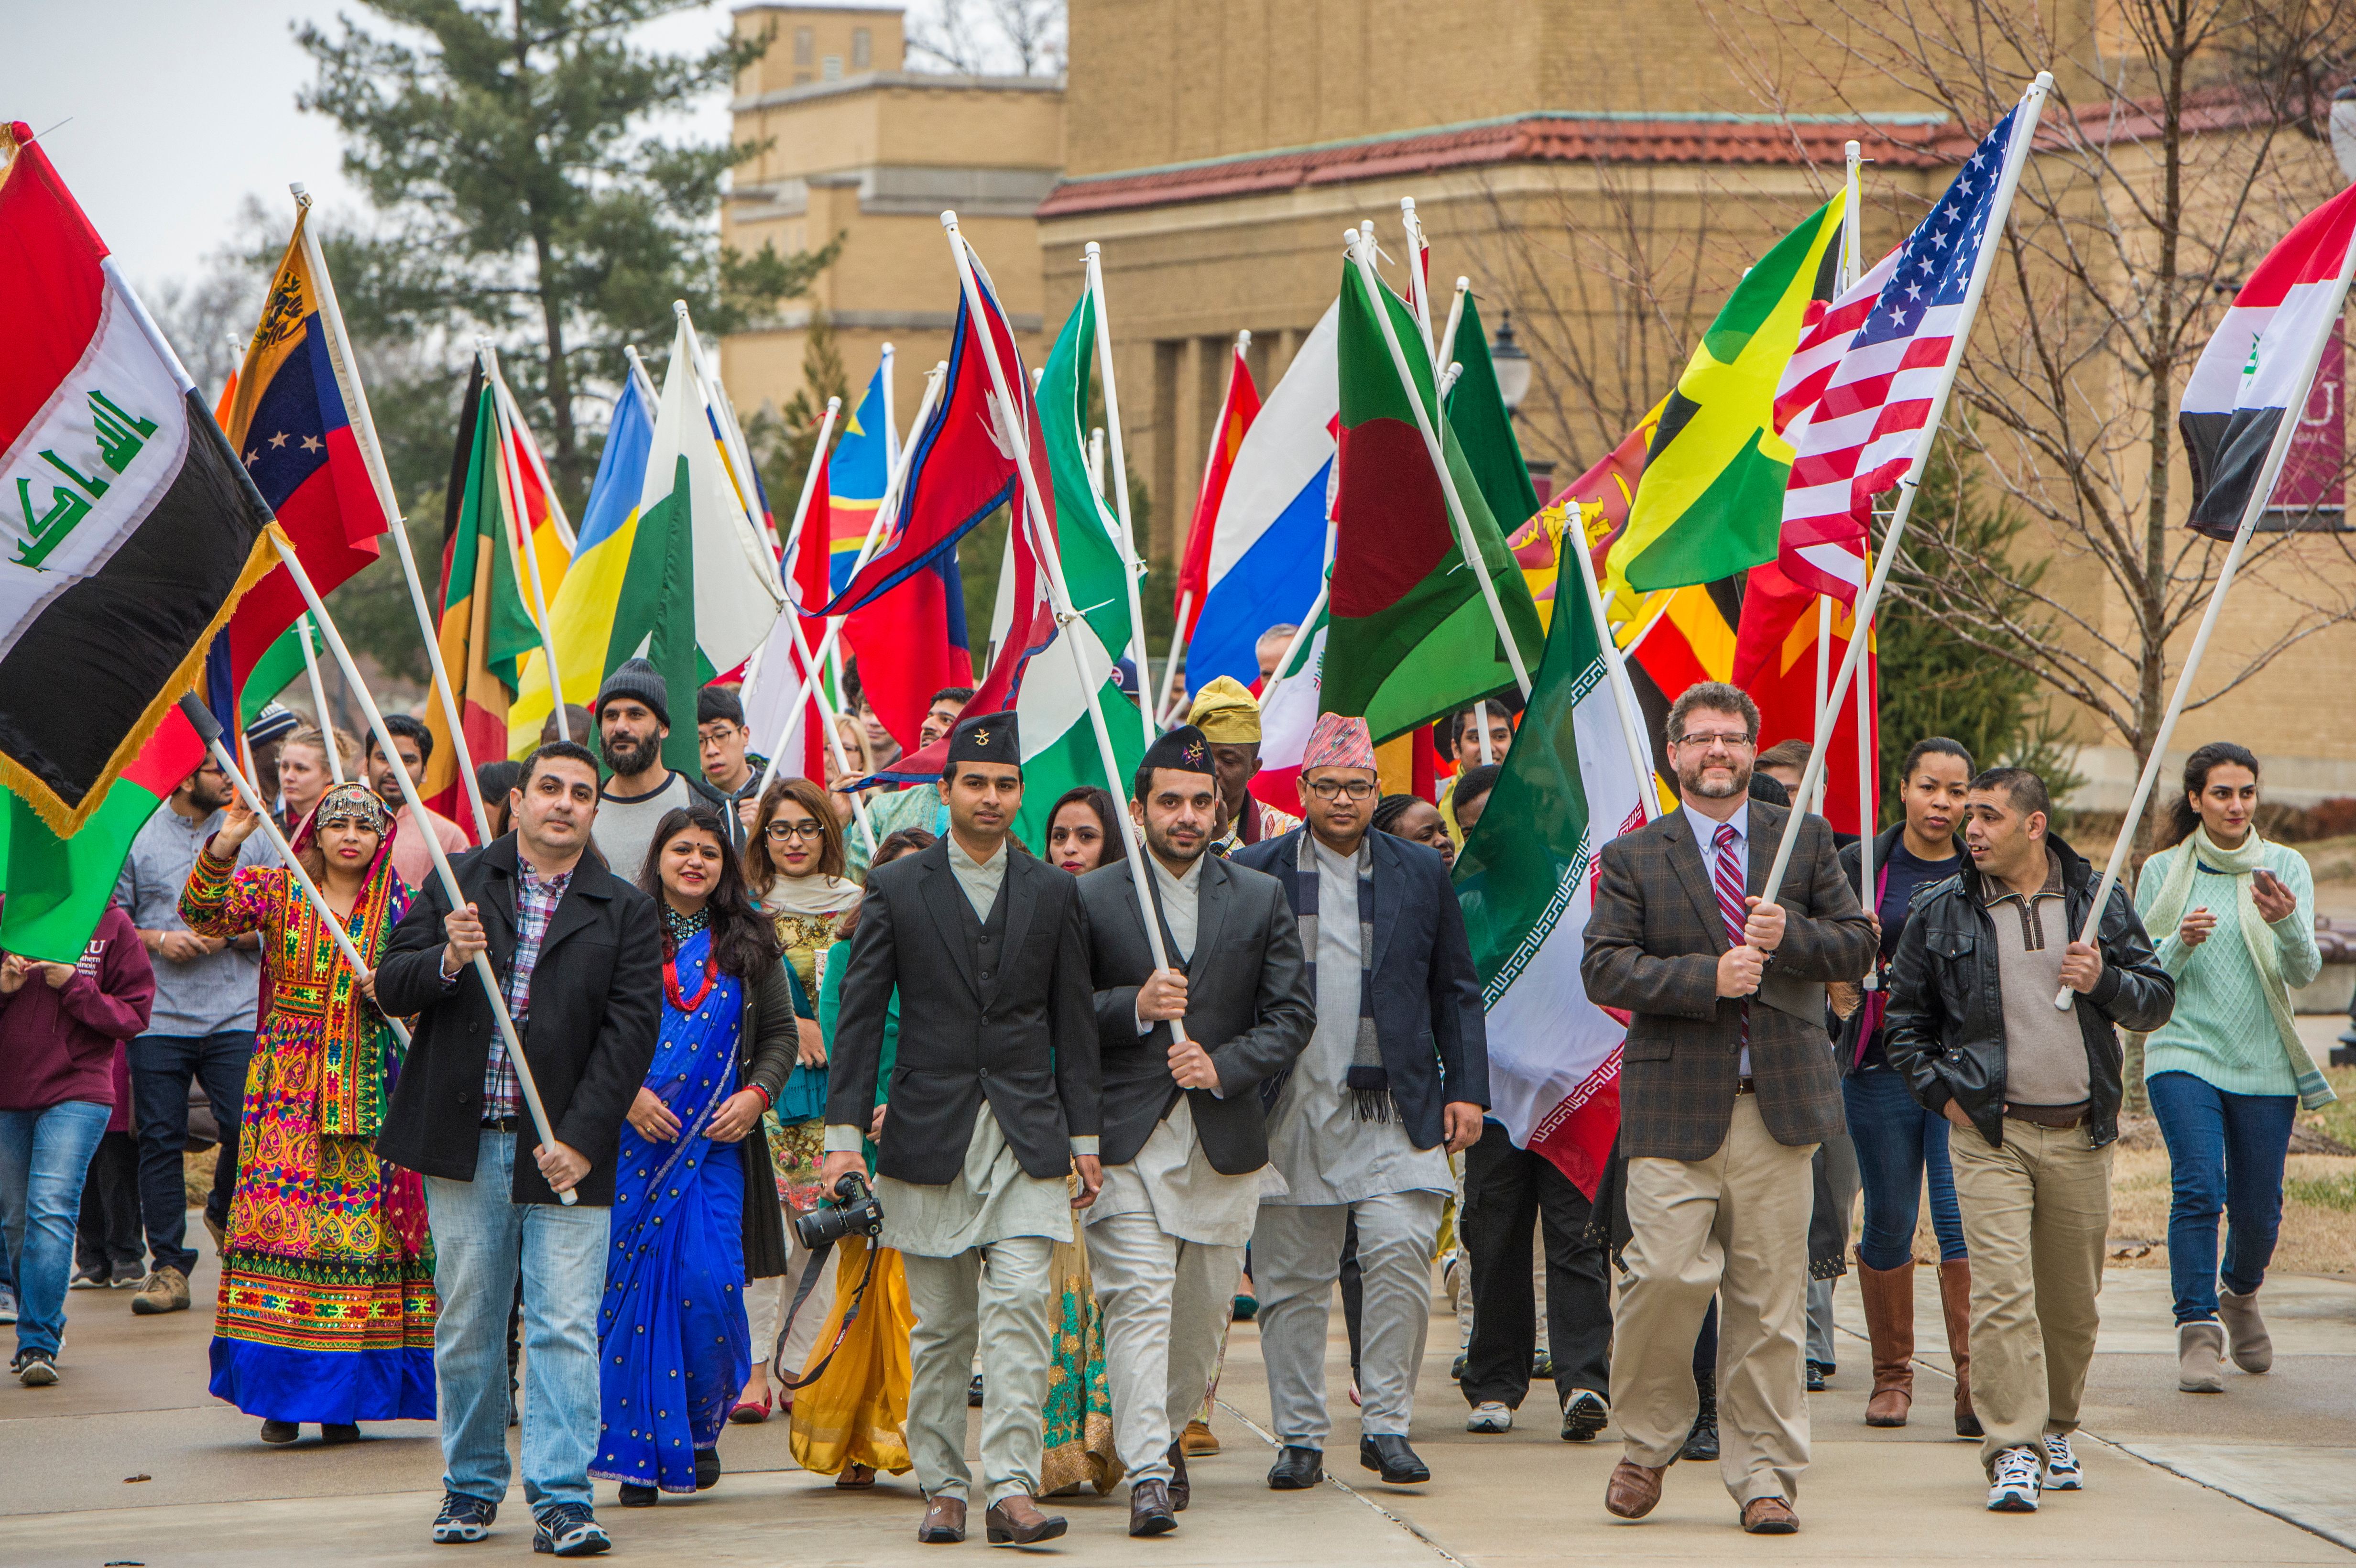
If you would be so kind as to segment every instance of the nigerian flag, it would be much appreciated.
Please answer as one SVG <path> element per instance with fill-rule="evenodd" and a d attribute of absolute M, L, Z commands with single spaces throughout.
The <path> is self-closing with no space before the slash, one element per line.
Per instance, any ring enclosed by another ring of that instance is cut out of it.
<path fill-rule="evenodd" d="M 1590 603 L 1584 593 L 1558 594 L 1547 644 L 1525 718 L 1487 806 L 1455 861 L 1452 874 L 1484 996 L 1493 1110 L 1515 1146 L 1542 1154 L 1591 1199 L 1620 1122 L 1618 1079 L 1625 1028 L 1587 998 L 1580 974 L 1584 933 L 1592 901 L 1596 856 L 1609 840 L 1644 823 L 1639 791 L 1608 683 Z"/>
<path fill-rule="evenodd" d="M 1365 717 L 1376 741 L 1390 739 L 1476 698 L 1516 682 L 1476 572 L 1469 569 L 1441 484 L 1418 422 L 1416 404 L 1437 430 L 1453 487 L 1526 667 L 1545 637 L 1527 588 L 1454 433 L 1436 401 L 1430 357 L 1408 306 L 1346 261 L 1338 315 L 1337 352 L 1341 433 L 1328 645 L 1321 702 L 1325 711 Z"/>
<path fill-rule="evenodd" d="M 1843 191 L 1778 243 L 1739 283 L 1703 339 L 1660 415 L 1626 526 L 1609 555 L 1607 599 L 1622 584 L 1643 592 L 1718 581 L 1777 558 L 1784 494 L 1795 453 L 1780 433 L 1789 418 L 1774 407 L 1778 383 L 1802 333 L 1832 297 L 1846 197 Z"/>

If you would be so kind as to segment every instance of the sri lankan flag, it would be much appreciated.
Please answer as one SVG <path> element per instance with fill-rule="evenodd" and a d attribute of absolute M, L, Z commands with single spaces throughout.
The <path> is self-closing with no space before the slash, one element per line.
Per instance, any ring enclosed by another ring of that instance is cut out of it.
<path fill-rule="evenodd" d="M 437 642 L 464 719 L 467 752 L 479 762 L 506 754 L 509 711 L 519 678 L 518 661 L 538 644 L 537 628 L 522 597 L 518 554 L 504 500 L 513 453 L 500 440 L 495 397 L 477 357 L 462 406 L 445 506 Z M 438 701 L 429 707 L 426 721 L 434 741 L 423 792 L 431 808 L 469 827 L 478 842 L 486 841 L 485 825 L 474 824 L 444 709 Z"/>
<path fill-rule="evenodd" d="M 1846 195 L 1837 196 L 1773 248 L 1739 283 L 1697 349 L 1661 413 L 1626 528 L 1611 550 L 1606 594 L 1622 582 L 1641 592 L 1712 581 L 1774 559 L 1779 547 L 1783 494 L 1794 454 L 1774 422 L 1774 395 L 1780 376 L 1805 327 L 1831 299 Z"/>

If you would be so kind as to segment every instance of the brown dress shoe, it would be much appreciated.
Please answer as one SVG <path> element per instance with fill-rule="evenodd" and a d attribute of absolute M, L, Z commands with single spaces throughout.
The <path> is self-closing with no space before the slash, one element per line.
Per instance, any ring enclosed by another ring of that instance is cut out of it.
<path fill-rule="evenodd" d="M 942 1494 L 930 1499 L 918 1532 L 918 1541 L 923 1543 L 959 1543 L 965 1539 L 967 1503 L 960 1499 Z"/>
<path fill-rule="evenodd" d="M 1168 1456 L 1173 1473 L 1166 1487 L 1173 1512 L 1185 1511 L 1191 1500 L 1191 1488 L 1183 1441 L 1173 1444 Z"/>
<path fill-rule="evenodd" d="M 1607 1484 L 1605 1505 L 1609 1512 L 1617 1517 L 1633 1520 L 1644 1518 L 1655 1507 L 1661 1497 L 1663 1475 L 1666 1467 L 1648 1467 L 1623 1458 L 1615 1466 Z"/>
<path fill-rule="evenodd" d="M 1205 1420 L 1189 1420 L 1180 1441 L 1184 1452 L 1191 1456 L 1208 1456 L 1220 1453 L 1220 1443 Z"/>
<path fill-rule="evenodd" d="M 1027 1545 L 1061 1537 L 1068 1526 L 1064 1517 L 1042 1514 L 1030 1497 L 1016 1494 L 990 1506 L 986 1513 L 986 1533 L 989 1543 Z"/>
<path fill-rule="evenodd" d="M 1130 1537 L 1149 1537 L 1168 1533 L 1177 1527 L 1166 1483 L 1149 1479 L 1134 1483 L 1131 1490 L 1129 1531 Z"/>
<path fill-rule="evenodd" d="M 1746 1532 L 1757 1534 L 1790 1534 L 1798 1532 L 1799 1522 L 1791 1506 L 1780 1497 L 1763 1497 L 1751 1499 L 1741 1507 L 1741 1527 Z"/>

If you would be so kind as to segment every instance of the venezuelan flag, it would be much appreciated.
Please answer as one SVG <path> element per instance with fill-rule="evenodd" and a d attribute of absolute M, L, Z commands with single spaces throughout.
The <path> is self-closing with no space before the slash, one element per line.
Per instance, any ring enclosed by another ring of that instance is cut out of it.
<path fill-rule="evenodd" d="M 611 667 L 637 650 L 628 647 L 609 661 L 609 645 L 616 624 L 638 624 L 646 616 L 626 617 L 622 613 L 654 431 L 653 411 L 637 377 L 633 375 L 617 400 L 566 574 L 549 608 L 551 636 L 555 645 L 567 702 L 587 707 Z M 552 709 L 544 654 L 533 649 L 523 660 L 515 700 L 508 714 L 508 753 L 519 758 L 535 747 Z M 638 592 L 659 592 L 659 585 L 641 584 Z"/>
<path fill-rule="evenodd" d="M 849 582 L 860 549 L 872 525 L 888 483 L 891 411 L 884 406 L 883 368 L 879 364 L 859 405 L 851 413 L 829 460 L 826 528 L 829 543 L 830 592 L 840 592 Z"/>

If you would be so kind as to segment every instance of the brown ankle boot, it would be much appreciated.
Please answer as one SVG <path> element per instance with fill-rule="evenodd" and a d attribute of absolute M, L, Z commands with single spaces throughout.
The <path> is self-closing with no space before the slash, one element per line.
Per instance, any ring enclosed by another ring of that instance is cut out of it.
<path fill-rule="evenodd" d="M 1858 1263 L 1858 1276 L 1870 1341 L 1873 1383 L 1866 1412 L 1866 1424 L 1876 1427 L 1901 1427 L 1906 1424 L 1912 1402 L 1914 1307 L 1912 1283 L 1914 1264 L 1912 1259 L 1895 1269 L 1879 1270 Z"/>
<path fill-rule="evenodd" d="M 1940 1286 L 1946 1335 L 1955 1376 L 1954 1424 L 1958 1437 L 1980 1437 L 1985 1431 L 1975 1413 L 1970 1391 L 1969 1311 L 1971 1273 L 1969 1259 L 1943 1260 L 1939 1265 Z"/>

